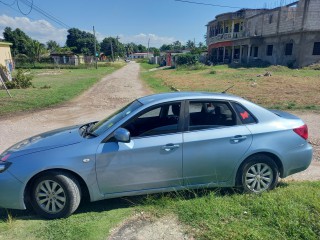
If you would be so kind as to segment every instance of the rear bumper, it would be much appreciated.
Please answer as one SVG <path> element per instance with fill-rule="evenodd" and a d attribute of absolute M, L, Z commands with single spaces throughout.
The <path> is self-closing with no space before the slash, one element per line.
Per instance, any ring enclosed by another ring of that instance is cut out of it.
<path fill-rule="evenodd" d="M 283 163 L 283 175 L 280 177 L 284 178 L 290 175 L 303 171 L 307 169 L 311 163 L 312 160 L 313 150 L 311 145 L 307 143 L 302 146 L 291 151 L 287 153 L 286 158 L 286 159 Z"/>
<path fill-rule="evenodd" d="M 23 195 L 23 191 L 24 187 L 23 183 L 18 180 L 17 180 L 8 170 L 0 174 L 0 208 L 19 209 L 26 209 L 24 202 Z"/>

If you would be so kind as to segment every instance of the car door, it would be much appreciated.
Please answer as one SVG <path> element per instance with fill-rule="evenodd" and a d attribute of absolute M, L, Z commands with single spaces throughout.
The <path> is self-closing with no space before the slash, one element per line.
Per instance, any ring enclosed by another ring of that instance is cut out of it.
<path fill-rule="evenodd" d="M 252 136 L 249 130 L 243 125 L 239 121 L 238 117 L 229 103 L 218 101 L 190 101 L 185 109 L 189 112 L 186 131 L 183 135 L 184 141 L 183 161 L 184 169 L 183 167 L 184 185 L 190 185 L 225 182 L 232 178 L 237 163 L 249 148 L 252 141 Z"/>
<path fill-rule="evenodd" d="M 130 131 L 132 140 L 128 143 L 115 142 L 112 138 L 98 147 L 96 158 L 96 166 L 97 178 L 100 190 L 103 194 L 107 194 L 163 188 L 173 187 L 178 186 L 183 184 L 182 175 L 182 134 L 181 117 L 180 119 L 181 102 L 173 102 L 175 103 L 162 104 L 148 109 L 139 114 L 122 126 L 124 128 Z M 173 109 L 178 109 L 178 113 L 174 114 Z"/>

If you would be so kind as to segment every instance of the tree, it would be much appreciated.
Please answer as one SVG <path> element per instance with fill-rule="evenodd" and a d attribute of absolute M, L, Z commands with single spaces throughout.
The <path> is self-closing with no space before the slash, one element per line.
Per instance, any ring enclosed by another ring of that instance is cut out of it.
<path fill-rule="evenodd" d="M 195 48 L 195 43 L 193 41 L 189 40 L 188 40 L 186 44 L 186 48 L 190 50 L 194 48 Z"/>
<path fill-rule="evenodd" d="M 129 53 L 127 52 L 132 50 L 130 48 L 128 51 L 128 47 L 124 47 L 126 46 L 120 42 L 119 41 L 117 38 L 109 37 L 108 38 L 104 38 L 102 42 L 101 43 L 101 51 L 107 56 L 112 56 L 112 49 L 113 51 L 114 57 L 125 57 L 126 53 Z"/>
<path fill-rule="evenodd" d="M 45 53 L 46 51 L 45 45 L 36 40 L 32 40 L 29 44 L 27 48 L 28 48 L 28 53 L 27 55 L 31 60 L 34 64 L 36 61 L 40 61 L 40 59 L 41 55 Z"/>
<path fill-rule="evenodd" d="M 140 53 L 147 52 L 147 47 L 146 47 L 141 44 L 140 44 L 136 47 L 138 47 L 138 52 Z"/>
<path fill-rule="evenodd" d="M 151 47 L 149 50 L 149 52 L 152 52 L 154 57 L 156 56 L 160 56 L 160 50 L 154 47 Z"/>
<path fill-rule="evenodd" d="M 46 43 L 47 47 L 47 51 L 48 50 L 51 52 L 59 52 L 60 48 L 61 48 L 59 44 L 55 41 L 51 40 L 50 40 Z"/>
<path fill-rule="evenodd" d="M 173 44 L 173 50 L 177 52 L 182 51 L 182 45 L 180 41 L 177 41 L 173 42 L 172 46 Z"/>
<path fill-rule="evenodd" d="M 28 53 L 28 47 L 32 42 L 33 40 L 26 34 L 21 30 L 18 28 L 14 30 L 13 31 L 10 27 L 6 27 L 4 30 L 3 34 L 5 41 L 9 42 L 13 44 L 11 48 L 11 49 L 13 56 L 16 56 L 18 54 L 23 54 L 27 55 Z"/>
<path fill-rule="evenodd" d="M 164 44 L 160 47 L 160 51 L 163 52 L 169 51 L 173 50 L 173 45 L 169 44 L 170 45 Z"/>
<path fill-rule="evenodd" d="M 207 47 L 204 43 L 200 42 L 198 44 L 198 49 L 199 47 L 202 51 L 207 50 Z"/>
<path fill-rule="evenodd" d="M 88 55 L 95 55 L 94 50 L 94 44 L 96 44 L 96 51 L 99 52 L 100 50 L 100 46 L 98 42 L 93 34 L 88 32 L 82 31 L 76 28 L 72 28 L 68 30 L 68 33 L 66 43 L 67 47 L 72 48 L 73 48 L 74 53 Z"/>

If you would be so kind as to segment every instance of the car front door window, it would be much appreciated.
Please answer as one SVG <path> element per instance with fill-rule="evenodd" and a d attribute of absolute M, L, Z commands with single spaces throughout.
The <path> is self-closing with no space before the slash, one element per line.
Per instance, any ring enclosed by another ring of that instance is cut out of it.
<path fill-rule="evenodd" d="M 125 128 L 131 133 L 131 137 L 142 137 L 158 135 L 165 134 L 174 133 L 178 132 L 179 128 L 180 111 L 181 107 L 181 103 L 172 103 L 159 106 L 150 109 L 123 126 Z"/>

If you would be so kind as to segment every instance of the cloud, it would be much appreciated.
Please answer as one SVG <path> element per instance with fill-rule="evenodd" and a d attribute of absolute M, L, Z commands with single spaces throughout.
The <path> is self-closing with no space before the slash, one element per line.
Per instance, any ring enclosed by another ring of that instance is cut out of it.
<path fill-rule="evenodd" d="M 62 47 L 65 43 L 67 34 L 67 29 L 54 27 L 52 24 L 45 20 L 33 20 L 26 17 L 12 17 L 5 15 L 0 15 L 0 37 L 5 27 L 11 27 L 12 29 L 19 28 L 32 38 L 41 42 L 41 43 L 45 43 L 50 40 L 54 40 L 58 42 Z M 150 38 L 150 47 L 159 47 L 165 44 L 170 44 L 177 40 L 173 37 L 161 36 L 151 33 L 142 33 L 134 35 L 119 34 L 120 39 L 119 41 L 123 43 L 128 43 L 133 42 L 137 44 L 148 45 L 148 41 Z M 106 36 L 100 32 L 96 32 L 96 36 L 98 41 L 102 41 Z M 88 30 L 87 30 L 89 32 L 93 32 Z"/>
<path fill-rule="evenodd" d="M 149 33 L 150 34 L 140 33 L 140 34 L 129 36 L 123 34 L 119 35 L 120 39 L 119 41 L 123 43 L 128 43 L 133 42 L 137 44 L 141 44 L 146 46 L 148 45 L 148 41 L 150 38 L 150 47 L 159 47 L 163 45 L 164 44 L 170 44 L 177 40 L 174 39 L 176 38 L 171 37 L 159 36 L 155 34 Z"/>
<path fill-rule="evenodd" d="M 43 43 L 45 43 L 50 40 L 54 40 L 63 45 L 65 44 L 67 33 L 67 29 L 59 28 L 55 27 L 45 20 L 31 20 L 26 17 L 12 17 L 5 15 L 0 15 L 0 34 L 2 33 L 5 27 L 11 27 L 12 29 L 19 28 L 32 38 L 37 40 Z"/>

